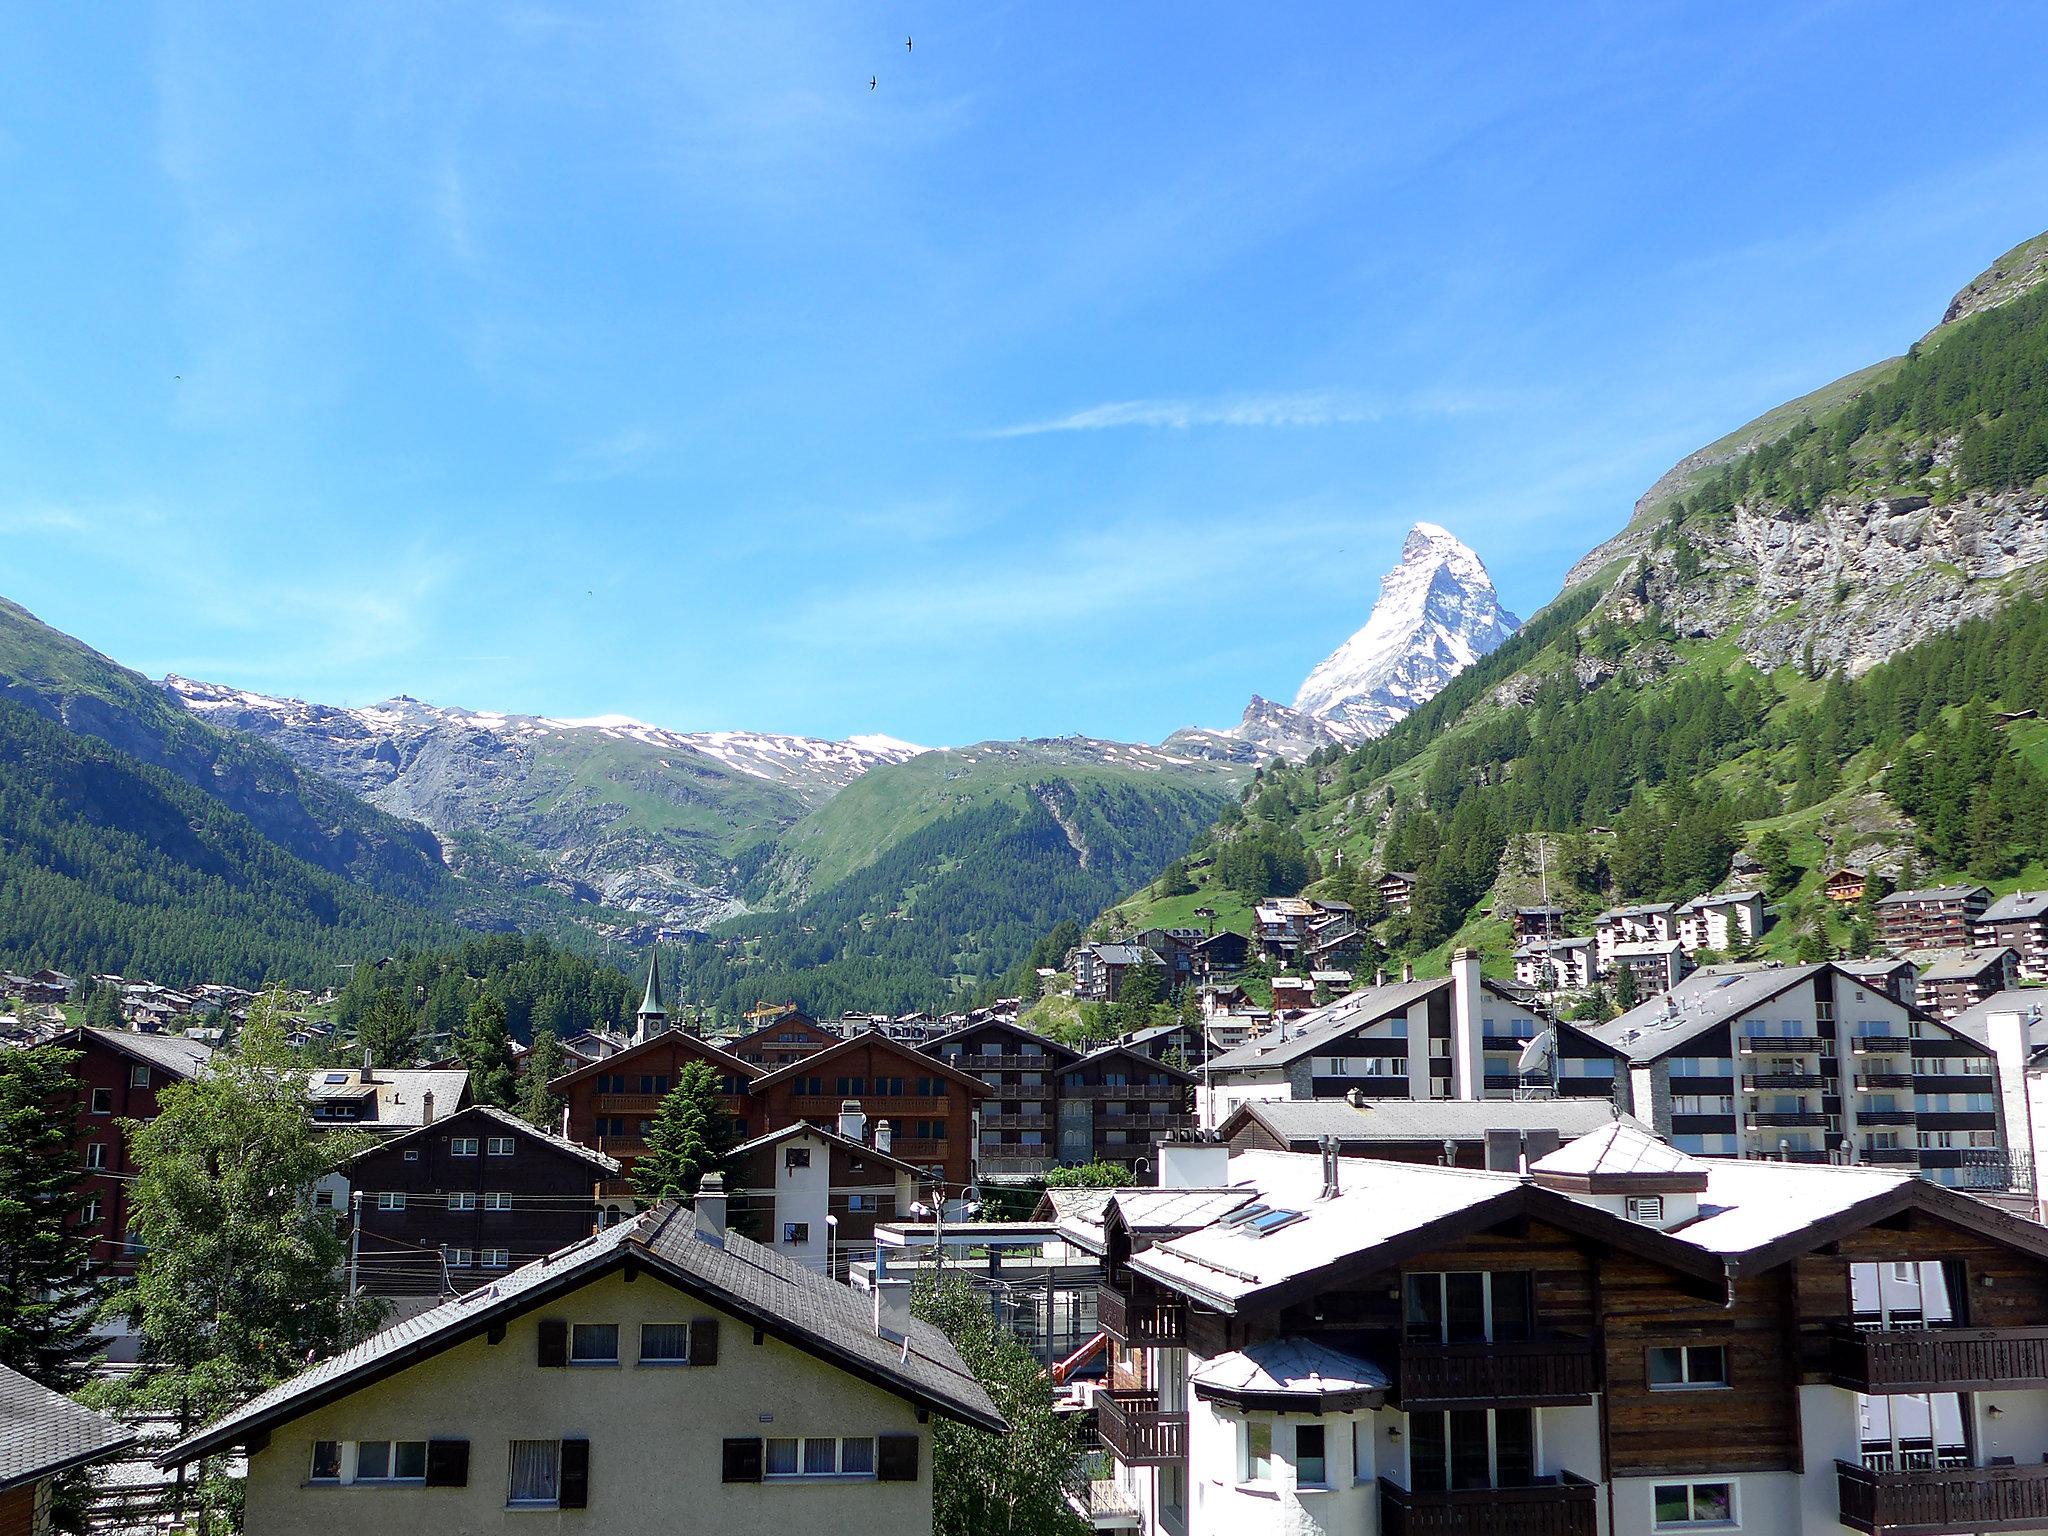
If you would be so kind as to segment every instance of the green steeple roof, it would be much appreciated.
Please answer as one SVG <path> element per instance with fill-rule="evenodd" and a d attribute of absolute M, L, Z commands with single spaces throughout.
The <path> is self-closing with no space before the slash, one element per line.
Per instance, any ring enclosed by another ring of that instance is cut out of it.
<path fill-rule="evenodd" d="M 666 1009 L 663 1001 L 661 981 L 658 962 L 658 949 L 650 953 L 650 964 L 644 997 L 638 1011 L 638 1018 L 666 1017 Z"/>

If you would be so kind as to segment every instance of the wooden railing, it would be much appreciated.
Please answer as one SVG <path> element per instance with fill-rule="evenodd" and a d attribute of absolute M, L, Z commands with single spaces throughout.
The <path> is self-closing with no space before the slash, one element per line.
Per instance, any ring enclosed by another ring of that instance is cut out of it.
<path fill-rule="evenodd" d="M 1186 1343 L 1187 1307 L 1182 1299 L 1140 1282 L 1129 1293 L 1108 1282 L 1098 1288 L 1097 1321 L 1103 1330 L 1124 1343 L 1150 1347 L 1174 1347 Z"/>
<path fill-rule="evenodd" d="M 1098 1391 L 1094 1397 L 1099 1435 L 1105 1446 L 1126 1466 L 1163 1464 L 1181 1460 L 1186 1457 L 1188 1414 L 1160 1412 L 1157 1393 Z"/>
<path fill-rule="evenodd" d="M 1827 1042 L 1819 1035 L 1775 1036 L 1756 1036 L 1744 1035 L 1737 1038 L 1738 1049 L 1744 1053 L 1769 1053 L 1773 1051 L 1796 1054 L 1809 1054 L 1823 1051 Z"/>
<path fill-rule="evenodd" d="M 1034 1071 L 1051 1072 L 1057 1070 L 1062 1061 L 1050 1054 L 1032 1055 L 1017 1053 L 986 1054 L 971 1052 L 961 1052 L 940 1057 L 946 1065 L 969 1074 L 986 1071 Z"/>
<path fill-rule="evenodd" d="M 1188 1088 L 1180 1084 L 1122 1084 L 1080 1083 L 1064 1085 L 1058 1090 L 1061 1097 L 1070 1098 L 1176 1102 L 1189 1092 Z"/>
<path fill-rule="evenodd" d="M 983 1129 L 1050 1129 L 1055 1118 L 1050 1112 L 989 1113 L 985 1111 L 980 1118 Z"/>
<path fill-rule="evenodd" d="M 1945 1536 L 1949 1534 L 2033 1530 L 2048 1524 L 2048 1465 L 2037 1464 L 1895 1472 L 1871 1471 L 1858 1464 L 1837 1461 L 1840 1522 L 1856 1530 L 1886 1536 Z"/>
<path fill-rule="evenodd" d="M 1597 1536 L 1596 1484 L 1567 1471 L 1552 1481 L 1530 1487 L 1462 1490 L 1443 1492 L 1413 1492 L 1385 1478 L 1379 1479 L 1382 1536 Z"/>
<path fill-rule="evenodd" d="M 1825 1084 L 1824 1076 L 1817 1072 L 1790 1071 L 1745 1074 L 1742 1080 L 1744 1088 L 1750 1090 L 1818 1090 Z"/>
<path fill-rule="evenodd" d="M 1872 1394 L 1936 1391 L 1965 1391 L 2048 1386 L 2048 1328 L 1915 1328 L 1861 1329 L 1845 1326 L 1834 1329 L 1830 1337 L 1830 1374 L 1838 1383 Z"/>
<path fill-rule="evenodd" d="M 1519 1343 L 1438 1344 L 1405 1340 L 1401 1346 L 1398 1401 L 1408 1411 L 1492 1404 L 1557 1405 L 1585 1402 L 1598 1388 L 1596 1362 L 1589 1338 L 1555 1337 Z"/>
<path fill-rule="evenodd" d="M 1825 1124 L 1826 1115 L 1818 1109 L 1795 1111 L 1759 1111 L 1750 1113 L 1747 1118 L 1751 1125 L 1764 1128 L 1801 1127 L 1817 1127 Z"/>
<path fill-rule="evenodd" d="M 1857 1089 L 1866 1090 L 1899 1089 L 1911 1088 L 1915 1083 L 1911 1072 L 1865 1072 L 1856 1074 L 1855 1081 Z"/>

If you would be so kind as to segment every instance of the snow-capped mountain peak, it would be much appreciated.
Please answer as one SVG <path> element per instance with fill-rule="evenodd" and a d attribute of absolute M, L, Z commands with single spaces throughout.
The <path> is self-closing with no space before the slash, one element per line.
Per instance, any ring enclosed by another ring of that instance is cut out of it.
<path fill-rule="evenodd" d="M 1519 627 L 1519 618 L 1503 608 L 1483 563 L 1469 547 L 1439 525 L 1418 521 L 1405 538 L 1400 561 L 1382 578 L 1379 597 L 1366 624 L 1311 672 L 1296 695 L 1293 709 L 1320 720 L 1341 739 L 1360 740 L 1381 735 L 1439 690 L 1462 669 L 1500 645 Z"/>

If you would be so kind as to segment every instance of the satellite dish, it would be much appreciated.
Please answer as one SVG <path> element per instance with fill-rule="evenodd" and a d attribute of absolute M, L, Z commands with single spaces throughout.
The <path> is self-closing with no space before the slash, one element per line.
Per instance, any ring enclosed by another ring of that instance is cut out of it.
<path fill-rule="evenodd" d="M 1549 1072 L 1552 1066 L 1556 1049 L 1556 1030 L 1552 1027 L 1543 1030 L 1526 1044 L 1520 1054 L 1517 1065 L 1518 1074 L 1527 1075 Z"/>

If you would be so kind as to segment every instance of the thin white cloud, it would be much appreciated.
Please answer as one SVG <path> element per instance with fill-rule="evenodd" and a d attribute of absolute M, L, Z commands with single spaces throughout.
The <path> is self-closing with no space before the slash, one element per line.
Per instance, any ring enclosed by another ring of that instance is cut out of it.
<path fill-rule="evenodd" d="M 1376 422 L 1395 416 L 1447 415 L 1494 407 L 1499 401 L 1487 395 L 1447 392 L 1430 392 L 1390 406 L 1350 392 L 1326 390 L 1238 394 L 1205 398 L 1150 398 L 1105 403 L 1053 418 L 1010 425 L 975 434 L 986 438 L 1018 438 L 1052 433 L 1100 431 L 1133 427 L 1182 431 L 1205 427 L 1297 429 Z"/>
<path fill-rule="evenodd" d="M 644 427 L 626 427 L 577 446 L 555 471 L 557 481 L 576 483 L 605 481 L 622 477 L 644 466 L 661 448 L 662 440 L 658 434 Z"/>

